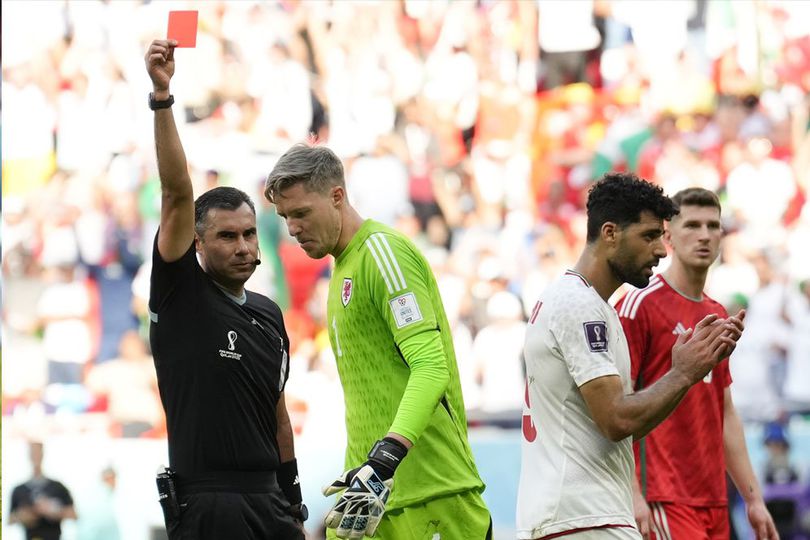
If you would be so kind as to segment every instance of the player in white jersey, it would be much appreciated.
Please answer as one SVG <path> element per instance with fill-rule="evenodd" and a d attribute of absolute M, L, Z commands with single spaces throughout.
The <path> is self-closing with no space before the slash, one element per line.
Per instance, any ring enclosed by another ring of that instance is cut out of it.
<path fill-rule="evenodd" d="M 533 310 L 526 335 L 525 350 L 527 377 L 523 423 L 522 461 L 517 513 L 518 539 L 641 539 L 635 525 L 632 504 L 633 455 L 630 437 L 641 438 L 672 411 L 691 385 L 701 380 L 720 359 L 732 352 L 742 331 L 742 315 L 722 320 L 715 315 L 705 317 L 695 328 L 680 336 L 673 349 L 672 370 L 649 388 L 634 394 L 630 385 L 630 355 L 616 311 L 607 303 L 610 296 L 624 281 L 641 288 L 647 284 L 659 259 L 667 255 L 662 240 L 663 220 L 671 218 L 678 210 L 659 188 L 630 174 L 608 174 L 591 189 L 588 200 L 588 243 L 574 269 L 555 281 L 541 296 Z"/>
<path fill-rule="evenodd" d="M 619 375 L 624 393 L 630 393 L 630 357 L 617 314 L 579 274 L 569 271 L 549 287 L 531 322 L 532 331 L 526 336 L 525 353 L 530 362 L 528 377 L 528 400 L 537 433 L 524 433 L 522 478 L 537 478 L 543 481 L 527 484 L 520 494 L 519 523 L 543 524 L 540 530 L 543 534 L 606 525 L 632 527 L 635 523 L 630 492 L 634 464 L 630 438 L 614 443 L 595 429 L 586 403 L 577 388 L 596 377 Z M 521 538 L 533 538 L 533 530 L 521 530 Z M 561 355 L 570 351 L 565 362 Z M 601 462 L 601 468 L 592 466 Z"/>

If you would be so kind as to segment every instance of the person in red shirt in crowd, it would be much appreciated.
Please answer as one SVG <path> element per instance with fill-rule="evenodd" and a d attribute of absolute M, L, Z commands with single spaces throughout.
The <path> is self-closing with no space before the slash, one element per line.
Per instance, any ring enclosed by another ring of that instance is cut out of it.
<path fill-rule="evenodd" d="M 651 530 L 659 540 L 725 540 L 729 538 L 728 506 L 725 476 L 727 470 L 746 503 L 748 519 L 759 540 L 776 540 L 778 536 L 772 519 L 767 510 L 747 453 L 742 423 L 733 404 L 730 391 L 731 378 L 727 361 L 722 361 L 699 383 L 689 390 L 674 413 L 643 439 L 634 443 L 638 483 L 635 487 L 634 507 L 639 529 L 645 538 L 651 538 Z M 637 391 L 652 384 L 670 369 L 672 347 L 678 335 L 693 327 L 708 314 L 715 313 L 724 318 L 728 316 L 723 306 L 706 295 L 703 291 L 709 268 L 718 255 L 722 234 L 719 200 L 713 192 L 700 188 L 687 188 L 672 197 L 681 212 L 669 222 L 665 235 L 672 257 L 671 265 L 663 274 L 655 276 L 647 287 L 629 292 L 616 306 L 626 335 L 631 357 L 631 376 Z"/>
<path fill-rule="evenodd" d="M 639 152 L 638 163 L 638 175 L 643 178 L 647 178 L 655 182 L 656 174 L 656 165 L 659 160 L 664 154 L 669 143 L 678 139 L 679 135 L 676 123 L 677 119 L 672 113 L 664 112 L 657 117 L 654 123 L 652 137 L 641 148 Z"/>

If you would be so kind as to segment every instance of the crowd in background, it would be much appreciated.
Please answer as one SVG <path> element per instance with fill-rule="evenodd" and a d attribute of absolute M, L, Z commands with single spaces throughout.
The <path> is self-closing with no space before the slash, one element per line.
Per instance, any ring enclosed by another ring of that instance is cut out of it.
<path fill-rule="evenodd" d="M 724 248 L 708 282 L 708 294 L 729 308 L 748 307 L 747 328 L 731 363 L 735 404 L 747 422 L 784 421 L 788 414 L 810 412 L 810 205 L 806 203 L 810 165 L 810 2 L 485 0 L 199 2 L 197 48 L 176 50 L 175 111 L 197 195 L 218 184 L 240 187 L 256 200 L 263 263 L 247 286 L 269 295 L 283 307 L 292 347 L 287 403 L 299 435 L 334 424 L 322 419 L 340 412 L 341 396 L 324 322 L 329 260 L 308 260 L 262 195 L 263 180 L 280 153 L 304 139 L 330 146 L 345 162 L 348 193 L 359 213 L 396 227 L 411 236 L 434 267 L 452 328 L 471 423 L 517 424 L 523 400 L 522 344 L 527 311 L 548 282 L 572 264 L 586 237 L 584 203 L 589 185 L 608 170 L 630 170 L 662 186 L 668 195 L 695 184 L 718 192 L 723 203 Z M 150 261 L 160 202 L 143 55 L 151 39 L 165 37 L 167 10 L 193 6 L 182 2 L 4 2 L 2 81 L 3 423 L 16 433 L 103 431 L 119 437 L 166 437 L 147 335 Z M 38 32 L 20 22 L 37 20 Z"/>

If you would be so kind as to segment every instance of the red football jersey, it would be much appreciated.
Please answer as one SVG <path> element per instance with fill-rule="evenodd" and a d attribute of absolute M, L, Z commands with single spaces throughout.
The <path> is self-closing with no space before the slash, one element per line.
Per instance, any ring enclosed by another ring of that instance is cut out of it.
<path fill-rule="evenodd" d="M 723 436 L 724 389 L 732 382 L 726 358 L 701 382 L 691 388 L 672 414 L 640 441 L 635 442 L 636 472 L 649 501 L 678 503 L 696 506 L 717 506 L 727 504 Z M 727 313 L 722 305 L 706 296 L 700 301 L 688 298 L 674 290 L 661 275 L 654 277 L 646 288 L 630 292 L 617 303 L 616 307 L 625 332 L 631 355 L 631 376 L 636 390 L 650 386 L 671 368 L 671 349 L 680 333 L 694 327 L 704 316 L 714 313 L 727 318 Z"/>

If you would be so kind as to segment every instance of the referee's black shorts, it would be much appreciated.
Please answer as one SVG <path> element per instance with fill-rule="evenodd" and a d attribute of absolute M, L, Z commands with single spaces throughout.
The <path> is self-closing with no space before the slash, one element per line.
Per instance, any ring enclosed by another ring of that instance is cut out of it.
<path fill-rule="evenodd" d="M 250 540 L 304 540 L 304 533 L 287 511 L 288 504 L 272 472 L 216 472 L 191 478 L 178 476 L 177 489 L 181 510 L 179 518 L 166 523 L 169 540 L 220 540 L 228 538 Z"/>

